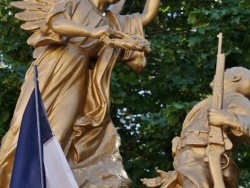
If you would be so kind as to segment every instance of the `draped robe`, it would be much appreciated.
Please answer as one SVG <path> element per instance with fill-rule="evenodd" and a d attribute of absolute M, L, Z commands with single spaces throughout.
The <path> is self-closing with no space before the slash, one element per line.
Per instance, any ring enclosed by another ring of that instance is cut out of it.
<path fill-rule="evenodd" d="M 108 24 L 114 29 L 137 35 L 143 36 L 143 29 L 140 17 L 140 14 L 126 15 L 120 15 L 107 12 L 106 19 L 98 12 L 88 0 L 83 1 L 79 0 L 65 0 L 57 2 L 48 14 L 46 22 L 39 32 L 32 36 L 33 44 L 36 48 L 34 53 L 36 57 L 32 64 L 36 64 L 38 69 L 38 75 L 39 85 L 47 114 L 52 130 L 59 141 L 63 149 L 78 183 L 80 187 L 88 186 L 92 184 L 96 184 L 104 185 L 103 181 L 107 181 L 116 184 L 115 180 L 120 178 L 123 184 L 129 187 L 130 181 L 126 173 L 123 168 L 119 151 L 120 139 L 110 117 L 110 96 L 109 89 L 111 72 L 116 61 L 121 60 L 135 71 L 139 72 L 144 66 L 145 60 L 144 53 L 106 46 L 97 39 L 82 37 L 70 37 L 60 36 L 48 26 L 53 17 L 58 14 L 64 14 L 66 18 L 90 27 L 98 27 Z M 33 88 L 33 74 L 31 66 L 27 72 L 15 110 L 9 130 L 3 139 L 1 144 L 0 155 L 0 188 L 8 188 L 10 179 L 15 152 L 22 116 Z"/>

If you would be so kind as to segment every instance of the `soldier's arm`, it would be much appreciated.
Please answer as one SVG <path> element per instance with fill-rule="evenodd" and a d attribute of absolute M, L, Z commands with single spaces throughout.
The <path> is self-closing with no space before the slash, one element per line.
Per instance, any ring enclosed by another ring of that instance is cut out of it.
<path fill-rule="evenodd" d="M 209 121 L 212 125 L 221 127 L 222 126 L 226 126 L 230 127 L 232 131 L 236 136 L 240 136 L 244 134 L 249 137 L 250 137 L 250 104 L 248 100 L 244 101 L 235 101 L 235 102 L 230 109 L 228 111 L 215 108 L 211 108 L 208 112 L 208 119 Z"/>

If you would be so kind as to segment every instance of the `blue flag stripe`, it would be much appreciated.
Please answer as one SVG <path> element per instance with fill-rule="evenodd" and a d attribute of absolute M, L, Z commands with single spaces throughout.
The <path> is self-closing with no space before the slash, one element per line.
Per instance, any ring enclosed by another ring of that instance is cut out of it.
<path fill-rule="evenodd" d="M 58 141 L 53 134 L 49 124 L 38 85 L 38 82 L 35 76 L 35 88 L 31 95 L 23 115 L 16 152 L 10 185 L 10 188 L 54 188 L 58 187 L 63 188 L 78 188 L 77 182 L 76 182 L 66 159 Z M 37 74 L 36 68 L 34 65 L 34 73 Z"/>
<path fill-rule="evenodd" d="M 20 186 L 23 188 L 41 188 L 41 178 L 40 169 L 42 168 L 44 174 L 44 167 L 40 167 L 40 164 L 38 142 L 37 124 L 36 109 L 35 92 L 33 91 L 27 105 L 26 109 L 25 109 L 21 125 L 18 142 L 15 157 L 14 163 L 11 180 L 10 188 L 20 188 Z M 45 185 L 45 178 L 44 180 L 43 179 Z"/>
<path fill-rule="evenodd" d="M 16 152 L 12 174 L 10 188 L 20 188 L 21 185 L 24 188 L 42 188 L 41 181 L 41 177 L 43 177 L 45 177 L 45 174 L 43 162 L 43 148 L 42 151 L 42 159 L 39 158 L 39 145 L 37 125 L 36 105 L 35 90 L 34 90 L 31 95 L 23 115 Z M 42 99 L 39 90 L 39 86 L 37 88 L 39 113 L 40 128 L 41 140 L 43 144 L 50 139 L 53 135 L 49 124 L 47 118 L 43 105 Z M 46 188 L 46 182 L 44 178 L 43 183 Z M 37 86 L 38 86 L 38 82 L 36 80 Z M 42 163 L 39 163 L 41 159 Z M 41 174 L 39 173 L 43 173 L 43 176 Z"/>

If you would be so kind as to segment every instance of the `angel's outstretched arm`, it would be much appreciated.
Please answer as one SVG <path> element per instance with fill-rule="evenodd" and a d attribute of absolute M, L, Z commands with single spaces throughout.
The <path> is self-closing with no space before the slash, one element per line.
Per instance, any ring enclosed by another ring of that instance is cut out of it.
<path fill-rule="evenodd" d="M 82 25 L 82 24 L 75 22 L 71 20 L 66 19 L 62 14 L 57 14 L 59 15 L 54 16 L 49 23 L 49 27 L 55 32 L 61 36 L 72 37 L 80 37 L 82 36 L 87 37 L 98 38 L 98 39 L 104 36 L 109 36 L 113 34 L 113 31 L 108 25 L 96 28 L 85 26 Z"/>
<path fill-rule="evenodd" d="M 143 26 L 145 26 L 152 22 L 156 16 L 157 15 L 160 3 L 160 0 L 147 0 L 142 14 L 142 20 Z"/>

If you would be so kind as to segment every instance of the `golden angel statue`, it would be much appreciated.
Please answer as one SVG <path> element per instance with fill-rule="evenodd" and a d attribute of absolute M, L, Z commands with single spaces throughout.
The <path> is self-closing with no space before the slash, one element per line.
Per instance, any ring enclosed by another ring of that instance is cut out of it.
<path fill-rule="evenodd" d="M 33 64 L 37 64 L 39 85 L 50 124 L 63 149 L 79 187 L 129 187 L 131 183 L 124 170 L 119 152 L 120 139 L 110 117 L 110 93 L 109 89 L 111 72 L 116 60 L 123 62 L 136 72 L 140 72 L 145 64 L 145 52 L 150 51 L 149 43 L 144 37 L 143 27 L 150 23 L 156 17 L 161 0 L 147 0 L 143 12 L 129 15 L 121 15 L 120 11 L 125 0 L 25 0 L 11 3 L 12 5 L 25 11 L 16 14 L 17 18 L 25 22 L 21 27 L 34 33 L 27 40 L 35 49 L 33 54 L 34 58 Z M 25 78 L 9 130 L 2 141 L 0 152 L 0 188 L 8 188 L 22 116 L 28 100 L 33 89 L 32 67 L 28 69 Z"/>
<path fill-rule="evenodd" d="M 250 143 L 250 88 L 250 70 L 242 67 L 232 67 L 234 68 L 227 69 L 224 74 L 224 92 L 222 109 L 216 108 L 212 106 L 213 101 L 213 97 L 209 97 L 196 104 L 186 117 L 183 124 L 182 131 L 179 137 L 175 137 L 172 141 L 172 152 L 174 157 L 173 168 L 174 166 L 174 171 L 165 172 L 158 169 L 159 176 L 155 178 L 145 178 L 141 180 L 146 187 L 175 188 L 219 188 L 223 187 L 230 188 L 237 188 L 239 183 L 239 169 L 232 157 L 232 152 L 236 150 L 243 142 Z M 225 150 L 219 161 L 219 169 L 222 173 L 223 186 L 215 186 L 218 180 L 221 178 L 217 176 L 213 179 L 212 169 L 209 167 L 209 163 L 214 161 L 210 158 L 206 162 L 207 153 L 206 149 L 209 143 L 210 131 L 210 127 L 211 125 L 222 128 L 224 139 L 224 144 Z M 214 81 L 210 85 L 213 89 L 214 85 Z"/>

